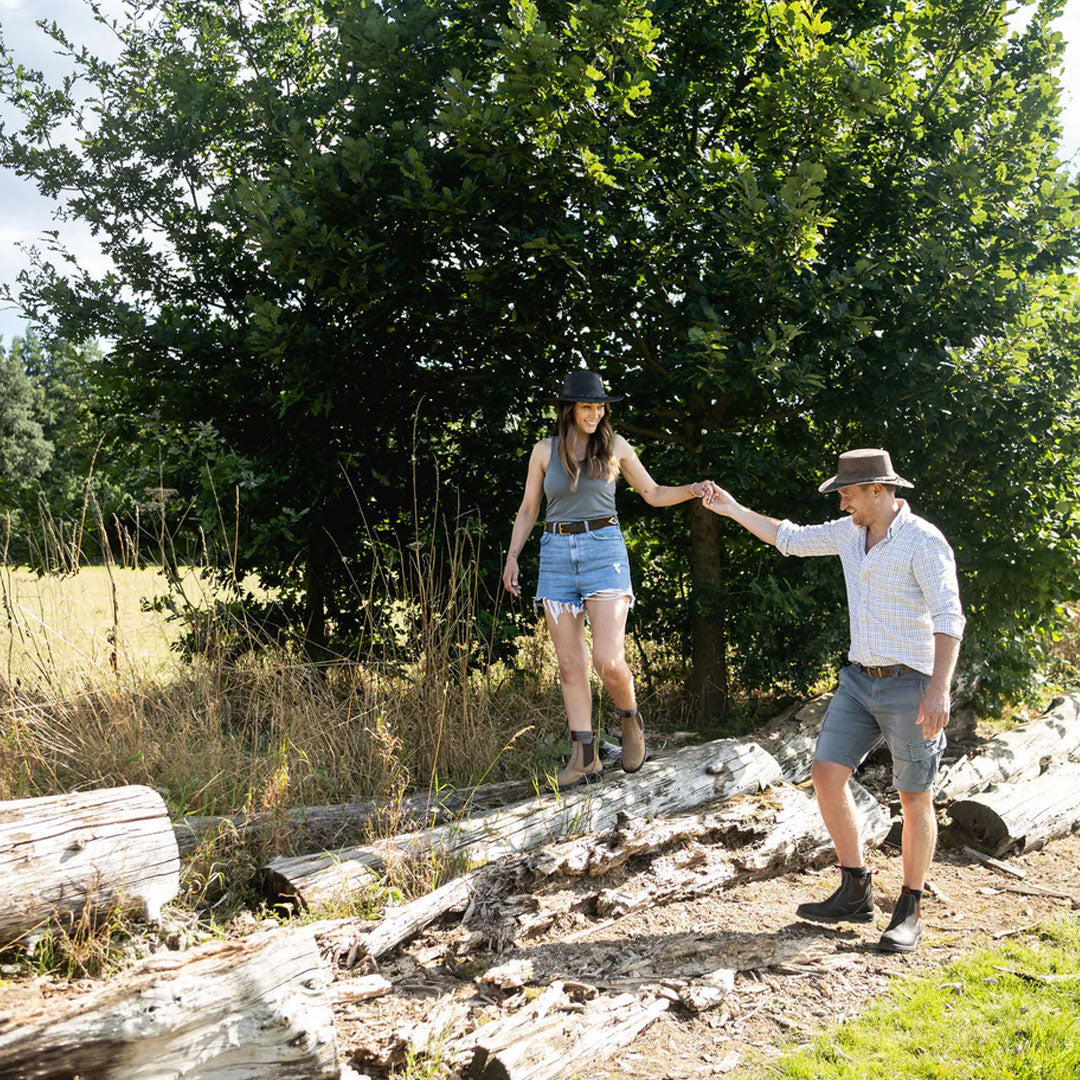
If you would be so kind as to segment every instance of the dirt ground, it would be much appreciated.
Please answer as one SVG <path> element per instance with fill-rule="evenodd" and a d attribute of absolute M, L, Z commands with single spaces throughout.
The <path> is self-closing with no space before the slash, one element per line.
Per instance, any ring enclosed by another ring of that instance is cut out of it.
<path fill-rule="evenodd" d="M 683 901 L 665 903 L 614 919 L 595 915 L 596 880 L 555 879 L 503 903 L 519 914 L 503 937 L 477 934 L 454 917 L 381 960 L 377 968 L 394 986 L 391 994 L 374 1000 L 335 1007 L 342 1058 L 360 1073 L 379 1079 L 401 1070 L 407 1045 L 441 1059 L 441 1076 L 459 1074 L 468 1059 L 457 1048 L 469 1032 L 514 1012 L 555 978 L 607 992 L 665 993 L 673 1003 L 628 1046 L 592 1066 L 574 1069 L 580 1080 L 665 1080 L 722 1075 L 737 1078 L 752 1064 L 805 1042 L 832 1024 L 854 1017 L 895 977 L 937 971 L 965 952 L 1073 911 L 1080 903 L 1080 833 L 1006 860 L 1022 877 L 1002 873 L 967 855 L 949 833 L 947 811 L 941 811 L 942 834 L 923 906 L 924 939 L 915 955 L 880 954 L 874 947 L 888 921 L 903 880 L 895 792 L 889 791 L 889 765 L 879 754 L 860 770 L 859 780 L 893 811 L 894 831 L 882 847 L 868 853 L 878 910 L 874 924 L 815 925 L 795 917 L 797 903 L 829 894 L 839 879 L 832 865 L 741 884 Z M 607 888 L 650 871 L 632 863 L 602 880 Z M 709 992 L 709 980 L 722 966 L 737 970 L 722 992 Z M 972 732 L 971 744 L 951 746 L 947 762 L 992 734 Z M 1065 899 L 1027 894 L 1014 890 L 1034 886 L 1067 895 Z M 487 973 L 508 966 L 512 976 L 495 986 Z M 338 993 L 360 972 L 338 972 Z M 706 987 L 704 1002 L 686 994 L 687 986 Z M 525 964 L 526 975 L 512 977 Z"/>
<path fill-rule="evenodd" d="M 1001 873 L 943 845 L 931 873 L 933 890 L 922 906 L 925 937 L 918 952 L 909 956 L 885 955 L 874 949 L 902 883 L 900 852 L 890 844 L 870 855 L 879 910 L 874 924 L 823 927 L 796 919 L 794 909 L 800 901 L 822 897 L 833 889 L 837 873 L 833 867 L 744 884 L 712 895 L 631 914 L 587 933 L 593 919 L 572 909 L 539 937 L 499 954 L 480 952 L 460 961 L 460 930 L 431 930 L 380 965 L 381 972 L 395 984 L 392 996 L 337 1009 L 341 1050 L 358 1071 L 386 1075 L 375 1056 L 413 1023 L 465 1030 L 515 1004 L 514 995 L 473 980 L 478 969 L 517 959 L 532 960 L 534 981 L 541 985 L 559 976 L 606 988 L 605 971 L 625 968 L 628 958 L 645 985 L 686 976 L 700 953 L 732 951 L 745 957 L 787 954 L 798 958 L 791 966 L 752 968 L 737 973 L 733 992 L 715 1007 L 698 1014 L 675 1004 L 627 1047 L 599 1065 L 578 1070 L 581 1080 L 739 1076 L 742 1065 L 804 1041 L 830 1025 L 855 1016 L 894 977 L 937 970 L 968 950 L 1070 912 L 1069 900 L 1018 894 L 1007 889 L 1032 885 L 1080 897 L 1080 837 L 1073 836 L 1008 861 L 1026 875 L 1022 880 Z"/>

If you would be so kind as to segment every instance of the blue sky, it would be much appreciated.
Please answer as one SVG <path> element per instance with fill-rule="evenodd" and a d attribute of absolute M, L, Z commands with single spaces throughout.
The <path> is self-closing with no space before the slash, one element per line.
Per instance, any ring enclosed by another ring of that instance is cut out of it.
<path fill-rule="evenodd" d="M 0 282 L 11 283 L 28 262 L 17 244 L 35 243 L 45 229 L 60 228 L 61 238 L 76 255 L 81 265 L 93 271 L 104 267 L 104 261 L 86 227 L 70 223 L 55 224 L 52 205 L 24 181 L 0 169 Z M 0 0 L 0 24 L 5 42 L 23 63 L 56 75 L 64 70 L 63 61 L 54 55 L 51 44 L 34 24 L 36 19 L 57 20 L 73 39 L 106 56 L 114 47 L 108 31 L 95 24 L 81 0 Z M 1064 72 L 1063 156 L 1080 169 L 1080 0 L 1069 0 L 1060 27 L 1069 43 Z M 25 331 L 26 321 L 18 310 L 0 308 L 0 340 L 6 342 Z M 103 10 L 119 12 L 124 8 L 120 0 L 102 0 Z"/>

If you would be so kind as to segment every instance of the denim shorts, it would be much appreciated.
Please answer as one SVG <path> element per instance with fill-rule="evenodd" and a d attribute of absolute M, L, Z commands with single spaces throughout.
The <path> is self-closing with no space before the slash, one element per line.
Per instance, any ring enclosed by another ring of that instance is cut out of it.
<path fill-rule="evenodd" d="M 856 666 L 849 664 L 841 669 L 838 687 L 830 703 L 817 740 L 815 759 L 840 764 L 855 769 L 882 740 L 888 745 L 893 764 L 893 787 L 904 792 L 922 792 L 932 790 L 946 741 L 944 730 L 932 739 L 925 739 L 916 721 L 921 700 L 930 682 L 930 676 L 909 670 L 896 677 L 873 678 Z"/>
<path fill-rule="evenodd" d="M 573 534 L 541 533 L 540 567 L 534 609 L 538 612 L 542 604 L 556 616 L 564 611 L 578 616 L 584 609 L 584 600 L 628 596 L 633 606 L 634 597 L 625 542 L 619 525 L 612 525 Z"/>

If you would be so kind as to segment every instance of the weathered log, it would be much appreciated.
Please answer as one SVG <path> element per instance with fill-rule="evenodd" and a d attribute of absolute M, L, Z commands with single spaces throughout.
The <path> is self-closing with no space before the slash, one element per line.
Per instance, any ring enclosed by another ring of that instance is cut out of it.
<path fill-rule="evenodd" d="M 812 792 L 784 783 L 761 793 L 732 799 L 719 808 L 708 812 L 647 821 L 626 817 L 620 819 L 611 833 L 580 838 L 532 854 L 526 863 L 537 876 L 586 874 L 594 877 L 611 872 L 634 857 L 654 853 L 691 840 L 712 846 L 729 864 L 743 874 L 762 875 L 794 869 L 792 859 L 814 857 L 831 843 Z M 859 816 L 864 844 L 875 847 L 890 830 L 889 812 L 863 787 L 852 779 L 849 783 Z"/>
<path fill-rule="evenodd" d="M 1015 783 L 993 785 L 985 792 L 954 802 L 949 810 L 954 830 L 967 842 L 993 855 L 1036 850 L 1048 840 L 1067 835 L 1080 826 L 1080 765 L 1068 764 L 1033 779 Z"/>
<path fill-rule="evenodd" d="M 121 909 L 155 922 L 163 904 L 175 897 L 179 887 L 179 861 L 177 847 L 166 806 L 158 793 L 144 786 L 130 786 L 0 803 L 0 880 L 5 884 L 0 896 L 0 945 L 23 939 L 31 942 L 50 920 L 76 915 L 93 917 Z"/>
<path fill-rule="evenodd" d="M 507 916 L 504 896 L 507 883 L 537 877 L 586 875 L 597 877 L 617 869 L 632 858 L 650 855 L 689 841 L 692 846 L 673 856 L 662 856 L 646 887 L 614 889 L 597 897 L 599 914 L 620 916 L 649 904 L 696 896 L 746 880 L 762 878 L 818 864 L 832 857 L 832 846 L 812 793 L 786 784 L 759 794 L 735 798 L 721 809 L 710 813 L 647 821 L 621 816 L 611 831 L 550 845 L 542 850 L 503 859 L 459 876 L 431 893 L 386 912 L 383 920 L 375 925 L 357 920 L 331 920 L 317 934 L 325 952 L 348 969 L 365 958 L 377 959 L 442 916 L 466 910 L 494 895 L 493 909 L 501 919 Z M 859 784 L 849 781 L 859 814 L 864 843 L 870 848 L 880 843 L 890 830 L 889 813 Z M 511 935 L 537 932 L 548 925 L 562 912 L 545 910 L 540 915 L 519 920 Z"/>
<path fill-rule="evenodd" d="M 212 944 L 186 953 L 153 958 L 122 978 L 91 994 L 47 1005 L 28 1015 L 20 1015 L 18 1026 L 0 1026 L 0 1074 L 7 1080 L 69 1080 L 76 1076 L 105 1080 L 292 1080 L 336 1080 L 339 1074 L 332 1015 L 318 953 L 310 930 L 267 931 L 239 941 Z"/>
<path fill-rule="evenodd" d="M 745 881 L 762 879 L 797 870 L 823 865 L 836 856 L 812 792 L 786 785 L 754 797 L 739 799 L 710 816 L 704 837 L 677 852 L 659 856 L 643 879 L 601 891 L 596 898 L 596 912 L 602 917 L 619 917 L 643 908 L 704 895 Z M 849 782 L 856 803 L 863 843 L 868 848 L 877 846 L 888 834 L 891 825 L 888 810 L 854 780 Z M 602 854 L 594 865 L 601 866 L 607 861 Z"/>
<path fill-rule="evenodd" d="M 244 838 L 259 837 L 284 829 L 295 844 L 329 848 L 340 845 L 343 839 L 354 840 L 368 831 L 385 829 L 388 825 L 400 831 L 444 824 L 471 809 L 487 809 L 521 800 L 533 793 L 533 787 L 525 781 L 505 781 L 474 787 L 442 790 L 435 794 L 416 794 L 397 799 L 372 799 L 345 804 L 293 808 L 280 812 L 265 811 L 218 816 L 188 816 L 173 822 L 181 855 L 190 854 L 201 842 L 220 834 L 237 834 Z"/>
<path fill-rule="evenodd" d="M 1080 749 L 1080 694 L 1056 698 L 1042 716 L 1001 734 L 985 744 L 977 755 L 961 758 L 939 778 L 936 796 L 937 801 L 954 801 L 985 790 L 990 784 L 1029 779 L 1038 776 L 1049 763 L 1065 761 L 1070 755 Z"/>
<path fill-rule="evenodd" d="M 377 844 L 298 857 L 273 859 L 264 870 L 268 890 L 277 901 L 296 901 L 310 909 L 319 906 L 327 896 L 336 897 L 353 890 L 388 862 L 409 855 L 436 853 L 483 864 L 503 856 L 528 851 L 573 832 L 590 832 L 610 827 L 621 810 L 641 818 L 651 818 L 737 795 L 757 791 L 782 780 L 777 762 L 756 744 L 724 739 L 687 748 L 658 761 L 647 763 L 638 773 L 558 795 L 551 795 L 467 818 L 453 824 L 393 838 Z"/>
<path fill-rule="evenodd" d="M 781 767 L 784 779 L 792 783 L 800 783 L 809 778 L 816 745 L 816 739 L 829 704 L 835 694 L 831 690 L 798 707 L 786 710 L 755 733 L 755 741 L 776 758 Z"/>
<path fill-rule="evenodd" d="M 558 1080 L 580 1070 L 583 1065 L 594 1065 L 628 1044 L 670 1005 L 665 998 L 629 994 L 593 997 L 582 1006 L 569 1000 L 561 982 L 555 982 L 530 1004 L 504 1021 L 486 1026 L 477 1040 L 468 1074 L 474 1080 Z"/>

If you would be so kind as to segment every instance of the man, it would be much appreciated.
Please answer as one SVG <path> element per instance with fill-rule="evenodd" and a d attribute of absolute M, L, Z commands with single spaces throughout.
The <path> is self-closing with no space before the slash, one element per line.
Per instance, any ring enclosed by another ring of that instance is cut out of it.
<path fill-rule="evenodd" d="M 944 728 L 949 715 L 951 682 L 964 626 L 952 549 L 936 527 L 912 513 L 906 501 L 896 497 L 897 489 L 915 486 L 895 473 L 888 452 L 878 449 L 859 449 L 840 454 L 837 473 L 818 488 L 821 493 L 838 492 L 845 517 L 821 525 L 799 526 L 750 511 L 714 483 L 707 486 L 705 506 L 730 518 L 787 556 L 840 555 L 845 575 L 851 640 L 848 658 L 819 735 L 811 774 L 822 816 L 836 848 L 841 872 L 841 885 L 824 901 L 799 905 L 799 916 L 820 922 L 873 921 L 872 881 L 863 860 L 857 813 L 847 782 L 853 771 L 882 738 L 888 745 L 893 760 L 893 783 L 899 792 L 903 813 L 902 843 L 904 886 L 878 948 L 892 952 L 913 952 L 922 937 L 919 904 L 938 835 L 931 793 L 945 743 Z"/>

